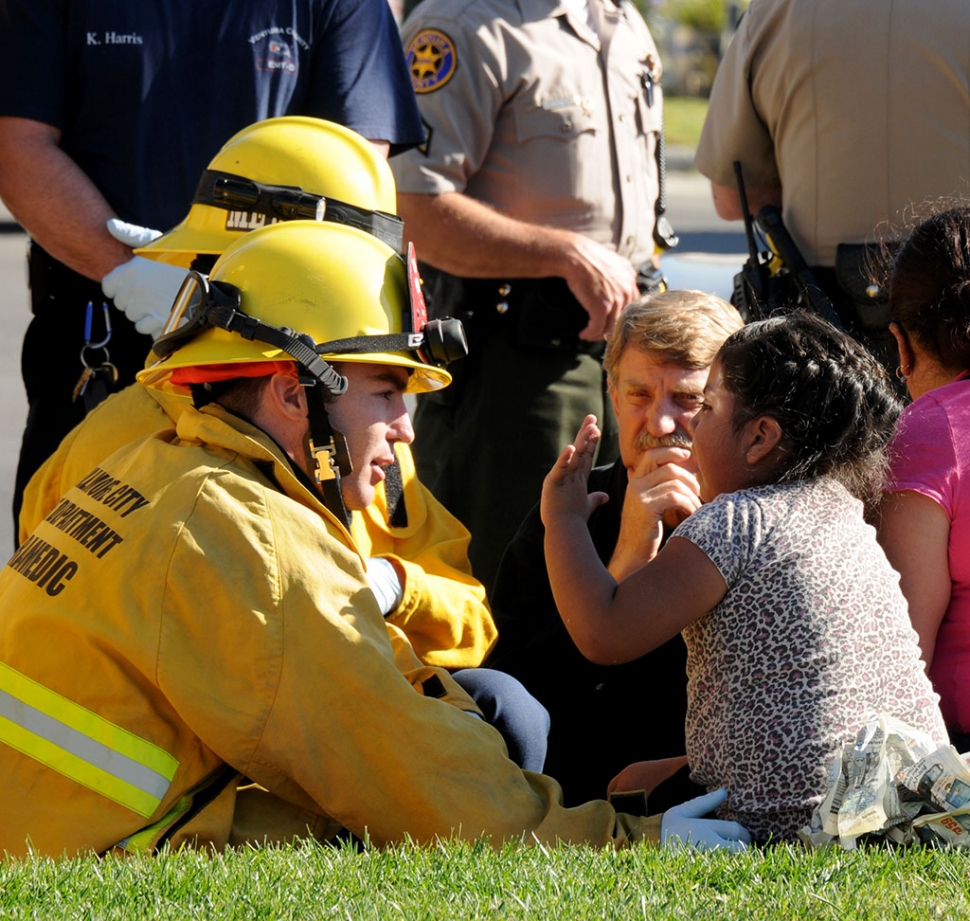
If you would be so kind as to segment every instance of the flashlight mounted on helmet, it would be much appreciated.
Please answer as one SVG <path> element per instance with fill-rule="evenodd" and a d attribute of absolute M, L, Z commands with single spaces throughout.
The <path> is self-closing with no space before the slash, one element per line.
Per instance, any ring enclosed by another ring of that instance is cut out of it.
<path fill-rule="evenodd" d="M 380 211 L 361 208 L 334 198 L 305 191 L 299 187 L 266 184 L 241 176 L 223 171 L 208 169 L 202 175 L 192 204 L 201 204 L 222 209 L 232 213 L 239 212 L 262 215 L 271 222 L 297 220 L 327 221 L 357 228 L 371 234 L 399 253 L 403 248 L 403 221 L 399 216 Z"/>

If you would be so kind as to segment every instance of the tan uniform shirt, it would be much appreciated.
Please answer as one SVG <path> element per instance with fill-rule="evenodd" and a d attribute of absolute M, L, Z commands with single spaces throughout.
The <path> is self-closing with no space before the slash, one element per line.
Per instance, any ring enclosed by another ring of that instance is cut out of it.
<path fill-rule="evenodd" d="M 735 188 L 732 161 L 741 160 L 746 186 L 782 184 L 784 221 L 809 264 L 832 266 L 838 243 L 863 243 L 891 228 L 877 226 L 889 220 L 902 231 L 910 206 L 969 192 L 970 153 L 970 2 L 961 0 L 753 0 L 719 69 L 695 161 L 697 169 L 717 184 Z"/>
<path fill-rule="evenodd" d="M 390 160 L 399 191 L 430 194 L 462 192 L 517 220 L 581 232 L 638 263 L 652 256 L 657 187 L 656 143 L 662 121 L 662 98 L 659 86 L 654 87 L 651 106 L 642 81 L 649 70 L 659 82 L 659 56 L 645 23 L 628 1 L 589 0 L 598 34 L 557 0 L 423 0 L 404 24 L 403 41 L 428 136 L 422 149 L 409 151 Z"/>

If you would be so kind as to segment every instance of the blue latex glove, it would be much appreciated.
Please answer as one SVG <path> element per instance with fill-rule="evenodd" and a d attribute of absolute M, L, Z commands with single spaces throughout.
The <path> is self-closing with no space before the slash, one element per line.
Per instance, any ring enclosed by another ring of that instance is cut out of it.
<path fill-rule="evenodd" d="M 366 573 L 367 580 L 376 598 L 382 614 L 386 617 L 394 611 L 403 599 L 403 588 L 397 570 L 389 560 L 381 557 L 367 559 Z"/>
<path fill-rule="evenodd" d="M 133 323 L 138 332 L 157 337 L 164 327 L 182 283 L 188 270 L 134 255 L 130 260 L 118 266 L 102 278 L 102 290 Z M 161 234 L 157 231 L 129 224 L 116 219 L 107 221 L 108 232 L 119 241 L 133 247 L 145 245 Z"/>
<path fill-rule="evenodd" d="M 744 850 L 750 842 L 750 836 L 747 830 L 737 822 L 705 818 L 726 800 L 728 791 L 721 789 L 696 798 L 667 810 L 661 819 L 661 841 L 664 846 L 677 847 L 691 846 L 701 850 L 725 848 L 734 851 Z"/>

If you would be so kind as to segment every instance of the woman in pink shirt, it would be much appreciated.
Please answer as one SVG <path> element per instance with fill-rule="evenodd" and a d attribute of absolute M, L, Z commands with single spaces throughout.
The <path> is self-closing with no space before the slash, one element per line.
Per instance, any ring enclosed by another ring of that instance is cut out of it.
<path fill-rule="evenodd" d="M 880 507 L 879 538 L 892 565 L 898 572 L 930 678 L 941 699 L 941 709 L 953 744 L 962 752 L 970 750 L 970 378 L 970 208 L 958 208 L 929 218 L 915 229 L 897 256 L 890 289 L 891 330 L 897 341 L 900 359 L 899 373 L 914 401 L 901 415 L 892 447 L 890 484 Z"/>

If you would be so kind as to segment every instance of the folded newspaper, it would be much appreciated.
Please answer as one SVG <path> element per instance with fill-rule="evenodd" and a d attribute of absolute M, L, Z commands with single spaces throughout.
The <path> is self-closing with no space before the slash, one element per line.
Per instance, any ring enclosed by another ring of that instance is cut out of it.
<path fill-rule="evenodd" d="M 846 744 L 829 767 L 826 796 L 814 812 L 810 825 L 799 832 L 800 838 L 809 845 L 839 844 L 846 849 L 854 849 L 859 840 L 881 840 L 902 845 L 920 841 L 937 845 L 970 846 L 970 764 L 952 745 L 938 748 L 932 738 L 885 714 L 872 716 L 859 732 L 854 743 Z"/>

